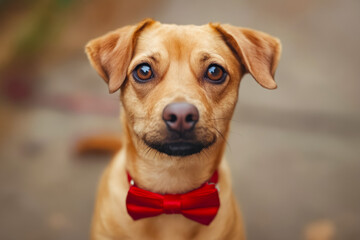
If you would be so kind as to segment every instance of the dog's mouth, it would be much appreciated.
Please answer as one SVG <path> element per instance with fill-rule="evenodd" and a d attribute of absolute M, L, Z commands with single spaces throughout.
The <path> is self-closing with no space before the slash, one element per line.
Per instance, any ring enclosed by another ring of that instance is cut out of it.
<path fill-rule="evenodd" d="M 198 142 L 193 142 L 179 141 L 177 142 L 156 143 L 152 143 L 146 144 L 150 147 L 157 150 L 158 151 L 166 154 L 172 156 L 186 156 L 198 153 L 202 151 L 206 146 Z"/>
<path fill-rule="evenodd" d="M 209 147 L 215 143 L 217 138 L 216 135 L 207 129 L 203 128 L 197 128 L 192 131 L 187 132 L 181 136 L 174 132 L 170 132 L 166 131 L 162 132 L 161 130 L 153 131 L 149 132 L 142 137 L 142 139 L 146 145 L 155 150 L 162 153 L 166 154 L 170 156 L 181 156 L 179 157 L 187 156 L 199 153 L 205 149 Z"/>

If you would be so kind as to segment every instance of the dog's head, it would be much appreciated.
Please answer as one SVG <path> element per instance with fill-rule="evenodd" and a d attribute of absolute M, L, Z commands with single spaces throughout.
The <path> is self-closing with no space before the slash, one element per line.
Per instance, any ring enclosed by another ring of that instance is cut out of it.
<path fill-rule="evenodd" d="M 229 25 L 211 24 L 200 26 L 188 26 L 166 25 L 150 20 L 145 20 L 134 26 L 127 26 L 90 41 L 86 47 L 86 51 L 92 65 L 103 79 L 108 83 L 110 94 L 121 89 L 121 100 L 123 105 L 126 129 L 130 135 L 133 142 L 137 148 L 148 148 L 172 156 L 186 156 L 196 154 L 206 149 L 217 148 L 224 145 L 230 121 L 237 101 L 239 84 L 243 74 L 250 73 L 261 86 L 270 89 L 277 88 L 273 78 L 280 54 L 280 42 L 275 38 L 261 32 Z"/>

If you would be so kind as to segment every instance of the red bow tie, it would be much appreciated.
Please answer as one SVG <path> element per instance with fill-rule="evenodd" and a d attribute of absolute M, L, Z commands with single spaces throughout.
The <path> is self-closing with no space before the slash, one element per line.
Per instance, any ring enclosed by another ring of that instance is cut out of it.
<path fill-rule="evenodd" d="M 205 225 L 209 225 L 215 217 L 220 206 L 218 191 L 216 187 L 218 175 L 216 171 L 210 180 L 204 184 L 199 188 L 184 194 L 169 194 L 163 195 L 151 192 L 140 188 L 135 185 L 129 174 L 128 173 L 128 178 L 131 185 L 126 199 L 126 203 L 128 214 L 135 220 L 136 220 L 148 217 L 153 217 L 162 214 L 181 214 L 190 219 Z"/>

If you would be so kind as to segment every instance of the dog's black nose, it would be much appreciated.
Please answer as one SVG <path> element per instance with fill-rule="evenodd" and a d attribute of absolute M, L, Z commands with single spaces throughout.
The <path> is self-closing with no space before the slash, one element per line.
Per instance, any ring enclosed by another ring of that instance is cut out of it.
<path fill-rule="evenodd" d="M 163 112 L 163 119 L 168 127 L 169 130 L 175 131 L 181 134 L 185 132 L 185 131 L 189 131 L 192 130 L 196 123 L 199 119 L 199 114 L 198 110 L 194 105 L 184 102 L 178 102 L 176 103 L 172 103 L 166 106 Z"/>

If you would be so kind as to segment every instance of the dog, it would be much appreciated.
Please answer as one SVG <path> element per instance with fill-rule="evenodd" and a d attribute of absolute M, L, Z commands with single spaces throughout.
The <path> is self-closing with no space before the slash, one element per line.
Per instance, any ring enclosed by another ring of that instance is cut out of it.
<path fill-rule="evenodd" d="M 277 85 L 274 80 L 274 76 L 280 56 L 281 45 L 278 39 L 260 31 L 238 27 L 226 24 L 210 23 L 202 26 L 162 24 L 151 19 L 145 19 L 140 23 L 115 30 L 91 41 L 86 46 L 86 53 L 92 66 L 108 85 L 110 94 L 120 90 L 121 118 L 123 132 L 121 148 L 106 169 L 100 181 L 91 230 L 91 239 L 227 239 L 246 239 L 240 212 L 232 191 L 229 167 L 224 157 L 230 122 L 237 102 L 240 80 L 244 74 L 250 73 L 259 84 L 268 89 L 275 89 Z M 195 201 L 196 209 L 192 209 L 194 204 L 189 202 Z"/>

